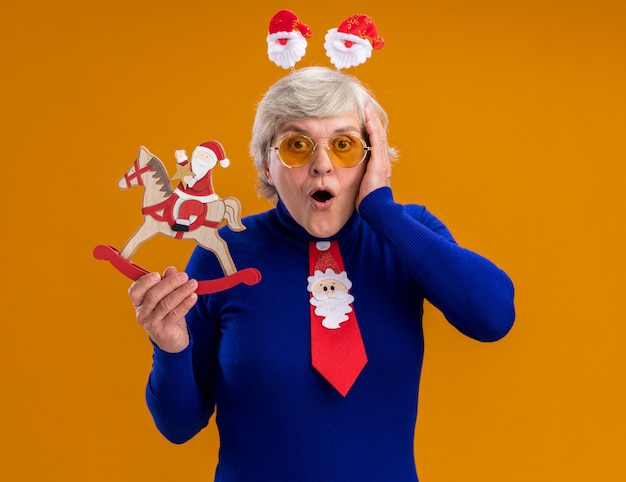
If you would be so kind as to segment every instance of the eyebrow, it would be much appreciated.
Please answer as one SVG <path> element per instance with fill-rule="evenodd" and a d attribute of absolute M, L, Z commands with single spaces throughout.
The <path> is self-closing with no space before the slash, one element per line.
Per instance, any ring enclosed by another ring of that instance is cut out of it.
<path fill-rule="evenodd" d="M 305 135 L 309 137 L 315 137 L 309 131 L 305 129 L 292 124 L 287 124 L 276 134 L 282 136 L 289 132 L 293 132 L 299 134 Z M 338 135 L 344 133 L 352 132 L 359 133 L 359 135 L 363 135 L 363 130 L 351 125 L 343 127 L 338 128 L 331 132 L 331 136 Z"/>

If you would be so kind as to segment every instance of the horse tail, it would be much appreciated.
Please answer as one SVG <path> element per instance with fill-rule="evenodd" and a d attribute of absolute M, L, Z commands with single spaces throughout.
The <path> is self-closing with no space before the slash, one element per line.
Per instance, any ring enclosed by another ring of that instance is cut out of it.
<path fill-rule="evenodd" d="M 246 229 L 241 220 L 241 205 L 238 199 L 231 197 L 227 197 L 222 200 L 225 208 L 224 218 L 226 221 L 229 228 L 234 231 L 242 231 Z"/>

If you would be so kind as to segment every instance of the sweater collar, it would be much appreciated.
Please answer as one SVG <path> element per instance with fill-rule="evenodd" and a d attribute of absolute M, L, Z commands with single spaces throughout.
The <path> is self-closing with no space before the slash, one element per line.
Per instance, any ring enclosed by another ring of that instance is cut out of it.
<path fill-rule="evenodd" d="M 356 234 L 360 220 L 360 217 L 355 210 L 348 220 L 335 236 L 328 238 L 318 238 L 308 233 L 291 215 L 288 211 L 283 202 L 279 199 L 275 208 L 277 220 L 281 227 L 289 236 L 306 242 L 328 240 L 336 240 L 340 242 L 349 238 Z"/>

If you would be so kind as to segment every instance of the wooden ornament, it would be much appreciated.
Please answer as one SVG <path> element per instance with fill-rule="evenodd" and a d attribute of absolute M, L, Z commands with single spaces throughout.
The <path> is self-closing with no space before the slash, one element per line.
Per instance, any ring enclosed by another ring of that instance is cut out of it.
<path fill-rule="evenodd" d="M 191 161 L 187 160 L 184 151 L 177 151 L 177 174 L 171 179 L 180 179 L 179 185 L 173 189 L 167 170 L 162 161 L 142 145 L 139 149 L 139 155 L 126 172 L 118 181 L 118 188 L 127 189 L 139 186 L 144 188 L 142 206 L 143 222 L 120 250 L 108 245 L 97 245 L 92 253 L 96 259 L 107 260 L 123 274 L 134 281 L 149 271 L 132 262 L 131 258 L 141 244 L 160 233 L 178 239 L 189 239 L 215 254 L 225 276 L 215 280 L 198 281 L 197 294 L 205 294 L 224 290 L 241 283 L 252 285 L 260 281 L 261 273 L 253 267 L 237 271 L 226 242 L 219 236 L 218 229 L 224 222 L 233 231 L 246 230 L 241 221 L 241 205 L 238 199 L 233 197 L 221 198 L 214 193 L 210 171 L 218 162 L 226 167 L 230 161 L 225 157 L 220 144 L 216 141 L 209 141 L 195 148 Z M 195 169 L 199 173 L 194 173 L 194 165 L 205 166 Z"/>

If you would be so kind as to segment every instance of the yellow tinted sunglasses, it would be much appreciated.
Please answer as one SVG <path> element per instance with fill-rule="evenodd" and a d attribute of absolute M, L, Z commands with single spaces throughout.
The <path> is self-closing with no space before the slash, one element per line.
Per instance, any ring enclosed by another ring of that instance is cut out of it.
<path fill-rule="evenodd" d="M 276 153 L 279 160 L 288 168 L 296 168 L 306 165 L 310 160 L 319 144 L 325 144 L 329 157 L 335 166 L 347 168 L 356 166 L 362 162 L 367 156 L 371 149 L 362 138 L 353 135 L 345 134 L 339 135 L 331 139 L 325 143 L 317 143 L 307 136 L 297 134 L 286 136 L 279 141 L 278 145 L 271 147 Z"/>

